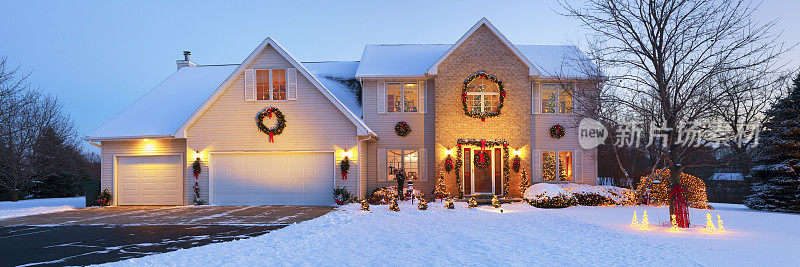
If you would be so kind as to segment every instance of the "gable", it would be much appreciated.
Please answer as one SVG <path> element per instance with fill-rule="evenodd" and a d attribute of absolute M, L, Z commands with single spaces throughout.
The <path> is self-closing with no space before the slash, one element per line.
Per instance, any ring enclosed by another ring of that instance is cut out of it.
<path fill-rule="evenodd" d="M 186 136 L 186 131 L 217 99 L 224 91 L 228 90 L 233 81 L 240 78 L 244 79 L 244 70 L 262 63 L 275 64 L 265 68 L 285 68 L 292 67 L 296 69 L 298 74 L 297 76 L 298 82 L 302 76 L 313 85 L 312 88 L 317 90 L 342 113 L 345 115 L 346 119 L 356 126 L 358 135 L 368 135 L 375 136 L 374 132 L 358 117 L 351 111 L 349 110 L 329 91 L 307 69 L 276 42 L 272 39 L 268 37 L 249 55 L 214 93 L 178 130 L 174 135 L 176 138 L 182 138 Z M 245 96 L 243 92 L 241 96 Z"/>
<path fill-rule="evenodd" d="M 438 74 L 438 66 L 447 58 L 467 40 L 480 31 L 484 35 L 487 31 L 496 37 L 498 41 L 510 50 L 517 58 L 523 62 L 528 69 L 529 75 L 538 75 L 540 74 L 537 68 L 532 64 L 530 60 L 523 55 L 516 47 L 485 18 L 483 18 L 477 23 L 454 44 L 428 69 L 427 74 L 431 74 L 433 75 Z"/>

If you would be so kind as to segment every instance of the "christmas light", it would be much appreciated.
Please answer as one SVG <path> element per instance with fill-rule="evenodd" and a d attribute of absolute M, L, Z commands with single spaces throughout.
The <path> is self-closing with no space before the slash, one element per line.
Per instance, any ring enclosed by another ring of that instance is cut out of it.
<path fill-rule="evenodd" d="M 646 211 L 645 209 L 644 214 L 641 222 L 639 225 L 639 230 L 645 231 L 650 230 L 650 228 L 648 216 Z"/>
<path fill-rule="evenodd" d="M 681 232 L 680 228 L 678 226 L 675 213 L 674 215 L 673 213 L 671 216 L 671 227 L 668 231 L 672 233 L 677 233 Z"/>
<path fill-rule="evenodd" d="M 717 215 L 718 231 L 721 232 L 725 232 L 724 226 L 723 225 L 723 221 L 718 213 Z"/>
<path fill-rule="evenodd" d="M 492 207 L 496 208 L 500 208 L 501 206 L 500 202 L 497 196 L 495 195 L 493 195 L 493 197 L 491 201 L 492 205 Z"/>
<path fill-rule="evenodd" d="M 454 204 L 452 200 L 452 198 L 448 197 L 445 203 L 445 207 L 448 209 L 453 209 L 455 208 Z"/>
<path fill-rule="evenodd" d="M 360 202 L 361 206 L 361 210 L 364 211 L 370 211 L 369 208 L 369 204 L 366 199 L 362 199 Z"/>
<path fill-rule="evenodd" d="M 475 198 L 473 197 L 471 197 L 468 203 L 468 206 L 471 208 L 477 207 L 477 203 Z"/>
<path fill-rule="evenodd" d="M 714 224 L 710 213 L 708 213 L 706 214 L 707 222 L 706 227 L 702 230 L 708 233 L 714 233 L 716 230 L 716 228 Z"/>
<path fill-rule="evenodd" d="M 639 226 L 638 218 L 636 212 L 637 211 L 634 211 L 630 226 L 634 228 L 638 228 Z"/>
<path fill-rule="evenodd" d="M 400 211 L 398 203 L 396 198 L 393 198 L 390 203 L 389 205 L 389 209 L 390 211 L 394 211 L 396 212 Z"/>

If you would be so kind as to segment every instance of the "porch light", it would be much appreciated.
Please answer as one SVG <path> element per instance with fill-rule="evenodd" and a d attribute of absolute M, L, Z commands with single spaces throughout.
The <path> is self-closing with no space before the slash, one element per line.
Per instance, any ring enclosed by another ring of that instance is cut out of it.
<path fill-rule="evenodd" d="M 148 142 L 150 140 L 148 139 L 143 139 L 144 142 Z"/>
<path fill-rule="evenodd" d="M 352 156 L 352 152 L 349 150 L 345 150 L 341 153 L 342 155 L 342 157 L 348 157 L 348 158 Z"/>
<path fill-rule="evenodd" d="M 521 149 L 516 149 L 514 150 L 513 151 L 513 155 L 516 156 L 520 156 L 521 154 Z"/>
<path fill-rule="evenodd" d="M 202 159 L 202 151 L 200 150 L 195 150 L 194 153 L 194 158 L 198 159 Z"/>
<path fill-rule="evenodd" d="M 453 155 L 453 150 L 451 149 L 445 149 L 445 154 L 446 156 L 450 156 Z"/>

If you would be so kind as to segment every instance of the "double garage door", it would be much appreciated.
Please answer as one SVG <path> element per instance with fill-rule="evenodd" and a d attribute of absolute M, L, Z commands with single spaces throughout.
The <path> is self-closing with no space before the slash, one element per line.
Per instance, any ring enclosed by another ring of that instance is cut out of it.
<path fill-rule="evenodd" d="M 307 153 L 213 153 L 210 158 L 211 180 L 211 198 L 212 204 L 219 205 L 331 205 L 333 201 L 332 190 L 334 186 L 334 157 L 332 152 Z"/>

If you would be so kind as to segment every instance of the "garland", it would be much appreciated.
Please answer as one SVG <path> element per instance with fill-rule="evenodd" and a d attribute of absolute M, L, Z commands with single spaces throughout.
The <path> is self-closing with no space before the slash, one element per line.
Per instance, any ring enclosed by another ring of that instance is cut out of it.
<path fill-rule="evenodd" d="M 463 165 L 462 156 L 462 145 L 481 146 L 490 148 L 496 146 L 503 146 L 503 177 L 505 177 L 504 181 L 503 190 L 504 195 L 508 196 L 509 178 L 510 173 L 509 166 L 509 155 L 508 142 L 505 140 L 498 140 L 458 139 L 457 142 L 458 151 L 457 152 L 456 169 L 460 169 Z M 458 194 L 459 198 L 463 198 L 464 192 L 463 184 L 461 182 L 461 172 L 455 172 L 456 176 L 456 180 L 459 190 Z"/>
<path fill-rule="evenodd" d="M 475 118 L 480 118 L 483 123 L 486 118 L 499 116 L 504 103 L 504 101 L 506 94 L 502 80 L 498 79 L 495 75 L 488 74 L 484 71 L 479 71 L 476 73 L 471 75 L 466 79 L 464 80 L 462 88 L 462 108 L 465 115 Z M 499 101 L 498 106 L 496 112 L 476 112 L 468 110 L 467 99 L 467 89 L 470 83 L 477 78 L 485 78 L 492 82 L 496 83 L 498 85 L 499 93 Z"/>
<path fill-rule="evenodd" d="M 341 162 L 340 165 L 340 167 L 342 175 L 342 180 L 347 180 L 347 174 L 349 170 L 350 166 L 349 159 L 348 157 L 344 157 Z"/>
<path fill-rule="evenodd" d="M 411 132 L 411 128 L 409 124 L 404 121 L 401 121 L 397 123 L 395 127 L 395 131 L 398 136 L 406 136 Z"/>
<path fill-rule="evenodd" d="M 283 131 L 286 126 L 286 121 L 284 116 L 278 108 L 274 107 L 266 107 L 261 111 L 256 114 L 255 119 L 258 127 L 260 131 L 269 135 L 269 143 L 274 143 L 273 135 L 280 135 Z M 275 127 L 269 128 L 264 125 L 263 121 L 264 117 L 272 118 L 272 114 L 275 114 L 277 121 Z"/>
<path fill-rule="evenodd" d="M 555 125 L 554 125 L 549 129 L 549 133 L 551 137 L 555 139 L 559 139 L 563 137 L 565 134 L 565 128 L 562 126 L 558 124 Z"/>
<path fill-rule="evenodd" d="M 201 164 L 201 160 L 199 157 L 192 163 L 193 175 L 195 176 L 194 191 L 195 195 L 194 202 L 195 205 L 201 205 L 205 204 L 205 201 L 200 199 L 200 190 L 198 182 L 198 177 L 202 170 Z"/>

